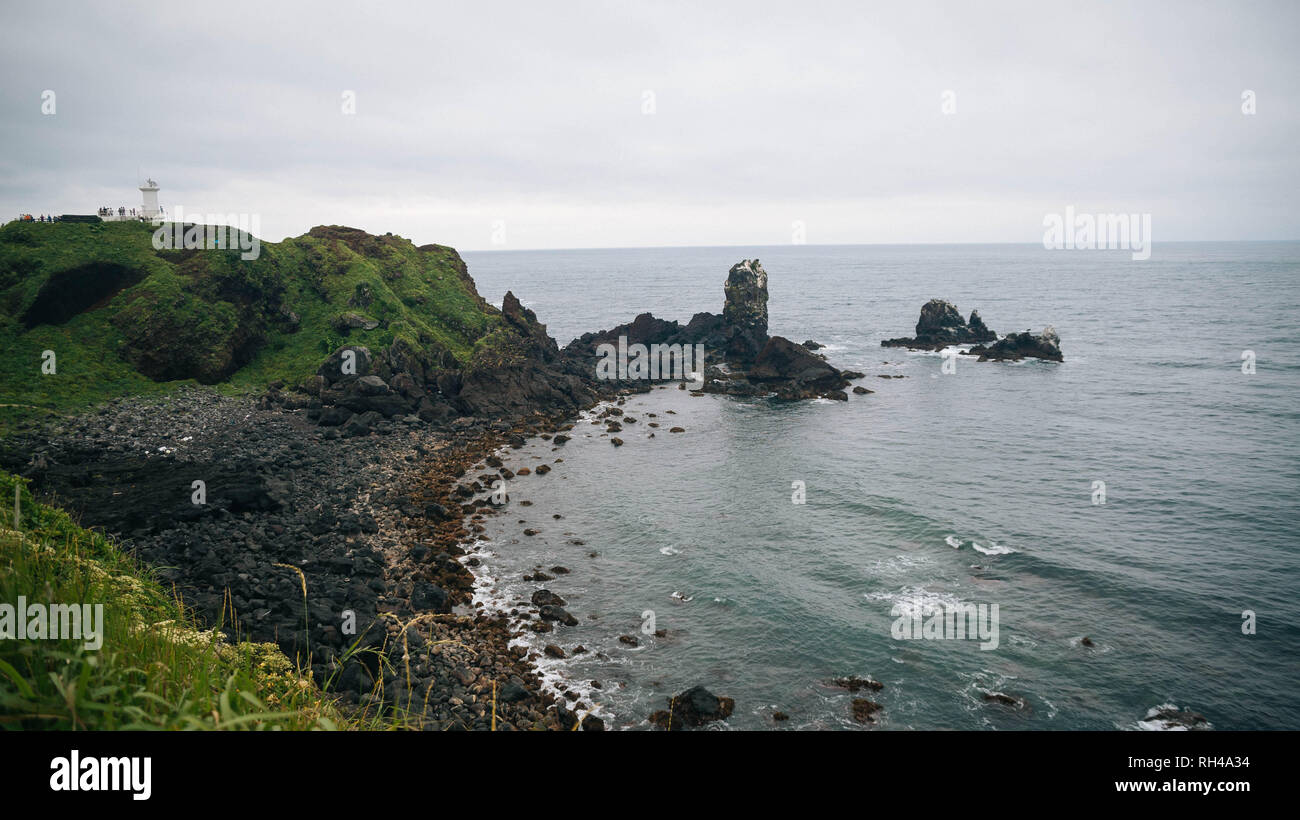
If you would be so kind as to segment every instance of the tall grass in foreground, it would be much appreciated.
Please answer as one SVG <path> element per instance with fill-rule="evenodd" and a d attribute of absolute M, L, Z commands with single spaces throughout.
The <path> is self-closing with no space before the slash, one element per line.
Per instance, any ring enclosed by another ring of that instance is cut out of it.
<path fill-rule="evenodd" d="M 424 614 L 404 622 L 388 612 L 371 626 L 384 629 L 385 618 L 397 621 L 401 641 L 400 668 L 389 657 L 387 636 L 380 647 L 361 648 L 364 633 L 346 650 L 321 690 L 312 679 L 310 654 L 295 666 L 275 644 L 227 638 L 223 630 L 229 609 L 211 629 L 203 629 L 175 592 L 166 590 L 145 567 L 101 533 L 79 527 L 64 511 L 34 502 L 23 480 L 0 470 L 0 602 L 16 607 L 20 595 L 30 604 L 103 604 L 102 643 L 98 650 L 87 650 L 84 639 L 0 639 L 0 729 L 59 730 L 135 730 L 144 729 L 373 730 L 426 728 L 426 707 L 434 684 L 417 694 L 413 685 L 407 634 L 425 622 L 454 616 Z M 340 709 L 328 692 L 344 663 L 365 659 L 381 673 L 359 709 Z M 404 677 L 406 697 L 396 704 L 386 700 L 383 680 Z M 279 565 L 298 573 L 306 618 L 306 579 L 297 567 Z M 430 632 L 429 645 L 453 644 L 469 649 L 457 640 L 435 640 Z M 14 522 L 14 492 L 19 494 L 21 516 Z M 496 729 L 497 706 L 493 682 L 492 729 Z"/>
<path fill-rule="evenodd" d="M 227 640 L 220 626 L 204 631 L 177 597 L 167 592 L 148 571 L 101 534 L 80 528 L 63 512 L 34 502 L 21 480 L 0 471 L 0 602 L 16 606 L 21 595 L 30 603 L 103 604 L 102 645 L 98 651 L 85 649 L 84 639 L 0 640 L 0 728 L 84 730 L 145 729 L 297 729 L 384 728 L 396 725 L 391 719 L 342 714 L 306 674 L 296 669 L 274 644 Z M 13 521 L 15 487 L 20 495 L 21 518 Z"/>

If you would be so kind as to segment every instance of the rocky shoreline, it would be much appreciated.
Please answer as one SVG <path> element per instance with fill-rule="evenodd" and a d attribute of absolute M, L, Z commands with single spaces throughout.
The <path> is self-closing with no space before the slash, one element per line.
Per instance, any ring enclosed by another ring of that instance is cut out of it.
<path fill-rule="evenodd" d="M 407 714 L 407 724 L 428 730 L 493 728 L 492 698 L 497 729 L 569 729 L 579 718 L 542 690 L 535 671 L 520 652 L 504 619 L 470 607 L 474 560 L 465 548 L 477 524 L 450 499 L 451 488 L 467 466 L 489 457 L 497 448 L 557 424 L 541 414 L 519 425 L 471 421 L 436 431 L 413 415 L 380 422 L 366 438 L 340 438 L 309 422 L 304 410 L 258 407 L 258 402 L 193 387 L 163 399 L 128 399 L 4 442 L 0 464 L 32 479 L 40 491 L 83 521 L 118 535 L 176 589 L 202 621 L 243 637 L 276 643 L 292 659 L 309 662 L 316 682 L 354 709 Z M 195 481 L 203 481 L 204 503 L 196 503 Z M 599 728 L 599 718 L 587 718 L 583 728 Z"/>
<path fill-rule="evenodd" d="M 43 495 L 89 525 L 112 533 L 174 589 L 202 624 L 220 627 L 232 637 L 276 643 L 289 658 L 310 667 L 315 682 L 346 709 L 400 718 L 404 725 L 423 730 L 605 730 L 605 722 L 579 690 L 544 682 L 521 631 L 548 632 L 574 622 L 561 597 L 544 589 L 500 611 L 473 600 L 481 569 L 476 553 L 483 544 L 485 517 L 510 512 L 509 483 L 515 476 L 503 453 L 540 439 L 562 446 L 577 417 L 536 413 L 514 423 L 463 420 L 439 430 L 412 415 L 379 421 L 362 436 L 339 436 L 336 428 L 316 425 L 305 408 L 283 408 L 261 398 L 224 396 L 208 388 L 187 388 L 165 398 L 126 399 L 0 443 L 0 466 L 28 477 Z M 649 726 L 673 730 L 697 727 L 726 715 L 719 711 L 672 718 L 650 715 Z M 545 463 L 515 470 L 543 474 L 553 468 Z M 700 686 L 690 702 L 715 697 Z M 612 393 L 608 405 L 616 410 L 622 398 Z M 553 578 L 539 570 L 538 583 Z"/>

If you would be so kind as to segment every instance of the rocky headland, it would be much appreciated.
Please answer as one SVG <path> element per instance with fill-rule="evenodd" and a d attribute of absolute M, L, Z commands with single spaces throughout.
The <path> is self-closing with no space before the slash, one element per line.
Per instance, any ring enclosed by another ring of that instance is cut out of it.
<path fill-rule="evenodd" d="M 472 605 L 484 518 L 509 508 L 508 483 L 515 476 L 497 454 L 538 435 L 562 446 L 577 414 L 603 400 L 651 389 L 648 381 L 597 378 L 595 346 L 625 335 L 631 343 L 701 345 L 708 353 L 701 393 L 844 398 L 850 378 L 813 349 L 767 333 L 767 274 L 756 259 L 736 264 L 726 278 L 722 313 L 699 313 L 685 326 L 643 314 L 627 325 L 582 337 L 561 350 L 530 309 L 508 292 L 499 310 L 483 300 L 455 250 L 328 225 L 282 243 L 264 243 L 263 257 L 249 262 L 223 251 L 153 251 L 143 225 L 7 225 L 0 233 L 0 320 L 36 362 L 42 349 L 54 348 L 64 372 L 1 374 L 33 403 L 8 405 L 0 446 L 0 467 L 30 480 L 33 491 L 123 542 L 206 623 L 239 637 L 274 643 L 346 707 L 401 716 L 405 724 L 427 729 L 603 729 L 603 722 L 577 692 L 546 691 L 507 616 Z M 731 703 L 698 688 L 653 724 L 675 729 L 725 717 Z M 561 597 L 542 587 L 521 615 L 534 632 L 572 622 Z"/>

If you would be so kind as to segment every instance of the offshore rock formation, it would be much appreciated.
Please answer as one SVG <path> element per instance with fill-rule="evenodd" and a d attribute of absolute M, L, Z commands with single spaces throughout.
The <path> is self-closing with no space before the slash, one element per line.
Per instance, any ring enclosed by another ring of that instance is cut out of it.
<path fill-rule="evenodd" d="M 939 351 L 954 345 L 975 344 L 965 355 L 979 356 L 979 361 L 1016 361 L 1029 357 L 1059 362 L 1063 361 L 1059 338 L 1053 328 L 1049 327 L 1039 334 L 1028 332 L 1011 334 L 999 340 L 994 332 L 986 326 L 976 310 L 971 312 L 969 322 L 965 321 L 952 303 L 938 299 L 932 299 L 923 306 L 916 327 L 916 336 L 882 340 L 881 347 L 905 347 L 909 349 Z"/>
<path fill-rule="evenodd" d="M 940 350 L 951 345 L 991 342 L 996 340 L 996 334 L 986 326 L 977 311 L 972 311 L 968 322 L 962 318 L 955 305 L 945 300 L 932 299 L 923 306 L 915 329 L 916 335 L 913 339 L 905 337 L 885 340 L 880 344 L 885 347 L 902 347 L 925 350 Z"/>
<path fill-rule="evenodd" d="M 967 355 L 979 355 L 978 361 L 1016 361 L 1029 357 L 1059 362 L 1063 361 L 1059 337 L 1050 325 L 1039 334 L 1034 334 L 1029 331 L 1009 335 L 989 346 L 976 346 L 969 351 Z"/>
<path fill-rule="evenodd" d="M 749 396 L 775 395 L 780 398 L 797 399 L 821 397 L 848 400 L 844 389 L 852 378 L 861 378 L 863 374 L 837 370 L 824 357 L 811 351 L 807 342 L 801 346 L 783 337 L 767 335 L 767 274 L 757 259 L 744 260 L 731 267 L 724 288 L 725 300 L 722 314 L 698 313 L 685 325 L 646 313 L 639 315 L 632 322 L 575 339 L 562 352 L 571 372 L 579 368 L 592 374 L 600 345 L 616 345 L 622 336 L 628 345 L 703 345 L 706 363 L 701 388 L 704 392 Z M 605 381 L 604 385 L 625 387 L 645 384 L 645 380 L 617 382 Z M 670 380 L 666 374 L 657 380 Z"/>

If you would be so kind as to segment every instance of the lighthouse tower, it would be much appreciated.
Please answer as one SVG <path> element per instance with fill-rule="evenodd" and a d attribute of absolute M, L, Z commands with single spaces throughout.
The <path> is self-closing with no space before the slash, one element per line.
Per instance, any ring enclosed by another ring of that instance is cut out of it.
<path fill-rule="evenodd" d="M 158 191 L 160 190 L 156 182 L 152 179 L 147 179 L 146 184 L 139 188 L 143 196 L 143 204 L 142 215 L 146 220 L 150 220 L 160 216 L 161 212 L 158 202 Z"/>

